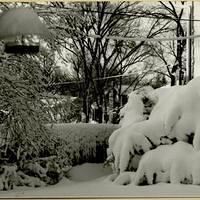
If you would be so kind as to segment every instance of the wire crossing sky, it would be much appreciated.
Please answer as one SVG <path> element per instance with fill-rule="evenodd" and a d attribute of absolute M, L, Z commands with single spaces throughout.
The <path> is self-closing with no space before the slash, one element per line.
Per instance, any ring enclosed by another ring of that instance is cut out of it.
<path fill-rule="evenodd" d="M 188 36 L 179 37 L 159 38 L 146 38 L 142 37 L 144 38 L 140 37 L 130 37 L 114 36 L 104 36 L 104 38 L 109 39 L 118 40 L 133 41 L 166 41 L 179 40 L 192 39 L 199 38 L 200 36 L 200 35 L 192 35 Z M 101 38 L 101 36 L 99 35 L 89 35 L 85 37 L 97 38 Z"/>

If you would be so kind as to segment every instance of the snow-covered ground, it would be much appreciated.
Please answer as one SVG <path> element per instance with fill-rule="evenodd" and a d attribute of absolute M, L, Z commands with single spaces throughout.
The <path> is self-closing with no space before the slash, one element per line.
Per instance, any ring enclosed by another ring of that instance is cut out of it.
<path fill-rule="evenodd" d="M 103 164 L 85 163 L 81 165 L 73 167 L 68 174 L 68 178 L 63 178 L 59 183 L 55 185 L 38 188 L 18 187 L 11 191 L 0 191 L 0 197 L 200 197 L 200 91 L 200 78 L 194 79 L 185 86 L 177 86 L 169 88 L 161 88 L 155 91 L 148 92 L 149 99 L 153 101 L 155 105 L 147 121 L 143 116 L 145 105 L 143 105 L 142 96 L 138 96 L 134 93 L 130 96 L 128 104 L 125 106 L 121 113 L 124 117 L 121 123 L 121 127 L 113 127 L 112 132 L 108 125 L 103 126 L 92 124 L 89 130 L 85 124 L 78 124 L 74 129 L 72 124 L 68 125 L 61 124 L 54 126 L 55 132 L 62 138 L 67 138 L 78 150 L 80 145 L 87 154 L 87 148 L 95 149 L 97 139 L 101 141 L 109 138 L 108 158 L 114 156 L 114 162 L 115 170 L 120 173 L 118 177 L 114 176 L 110 167 L 103 168 Z M 140 161 L 136 172 L 126 172 L 131 160 L 135 159 L 136 155 L 140 156 Z M 148 183 L 153 185 L 138 186 L 138 181 L 146 177 Z M 84 135 L 82 143 L 78 140 L 75 144 L 73 138 L 79 138 L 82 134 Z M 189 184 L 182 184 L 187 178 Z M 174 177 L 178 180 L 178 184 L 174 181 Z M 173 140 L 176 144 L 172 144 Z M 192 141 L 189 140 L 193 137 Z"/>
<path fill-rule="evenodd" d="M 0 197 L 63 197 L 103 197 L 141 197 L 200 197 L 200 186 L 179 184 L 176 185 L 174 184 L 161 183 L 149 186 L 136 186 L 133 184 L 122 186 L 110 181 L 109 177 L 112 172 L 110 168 L 103 168 L 103 164 L 96 164 L 86 163 L 79 166 L 74 167 L 69 173 L 69 179 L 65 178 L 55 185 L 41 188 L 18 187 L 11 191 L 0 191 Z"/>

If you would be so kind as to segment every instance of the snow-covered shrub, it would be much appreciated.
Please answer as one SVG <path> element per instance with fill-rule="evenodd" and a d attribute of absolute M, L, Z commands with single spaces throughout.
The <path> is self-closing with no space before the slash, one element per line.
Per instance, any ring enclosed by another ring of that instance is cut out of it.
<path fill-rule="evenodd" d="M 161 134 L 163 130 L 163 125 L 162 127 L 160 122 L 160 124 L 155 120 L 147 120 L 134 124 L 127 127 L 123 127 L 118 129 L 110 136 L 109 141 L 109 148 L 114 157 L 115 162 L 115 169 L 117 172 L 121 172 L 126 170 L 129 165 L 130 157 L 135 158 L 137 154 L 138 155 L 140 156 L 142 155 L 147 151 L 154 148 L 159 145 L 160 145 L 161 141 L 160 139 L 162 135 Z M 137 163 L 132 162 L 133 166 L 132 167 L 133 169 L 137 169 Z"/>
<path fill-rule="evenodd" d="M 145 118 L 143 114 L 144 110 L 144 105 L 142 101 L 140 96 L 135 94 L 134 92 L 133 92 L 129 94 L 128 102 L 127 103 L 120 111 L 120 115 L 121 121 L 120 119 L 120 124 L 122 127 L 127 126 L 134 123 L 145 120 Z"/>
<path fill-rule="evenodd" d="M 0 65 L 0 71 L 1 69 L 0 78 L 0 110 L 6 111 L 6 115 L 2 121 L 0 133 L 1 143 L 1 149 L 5 154 L 7 149 L 14 149 L 15 152 L 17 152 L 18 148 L 33 148 L 34 153 L 37 155 L 39 154 L 41 143 L 48 142 L 48 134 L 46 129 L 43 123 L 47 116 L 48 112 L 45 107 L 42 101 L 44 94 L 45 89 L 44 78 L 41 67 L 32 57 L 28 57 L 24 55 L 19 57 L 12 56 L 8 57 L 13 61 L 4 61 L 4 65 Z"/>
<path fill-rule="evenodd" d="M 112 132 L 118 128 L 119 128 L 119 125 L 105 124 L 92 124 L 78 123 L 74 124 L 72 123 L 66 124 L 54 124 L 53 126 L 49 125 L 49 129 L 54 133 L 55 139 L 55 144 L 51 147 L 56 151 L 59 156 L 60 154 L 60 160 L 67 159 L 69 165 L 80 164 L 84 162 L 94 162 L 98 163 L 100 162 L 104 162 L 106 158 L 106 150 L 108 146 L 108 139 Z"/>
<path fill-rule="evenodd" d="M 1 166 L 0 169 L 1 174 L 0 179 L 0 190 L 4 190 L 13 189 L 15 182 L 17 178 L 17 174 L 16 172 L 17 166 L 15 165 L 11 166 Z"/>
<path fill-rule="evenodd" d="M 142 184 L 144 181 L 150 184 L 161 182 L 170 182 L 174 184 L 185 183 L 200 184 L 200 152 L 196 151 L 190 144 L 180 141 L 172 145 L 162 145 L 153 150 L 147 152 L 143 155 L 141 160 L 134 180 L 136 185 Z"/>
<path fill-rule="evenodd" d="M 144 91 L 141 91 L 141 94 L 137 94 L 135 91 L 131 93 L 128 102 L 122 110 L 122 113 L 124 116 L 121 123 L 122 127 L 113 132 L 109 139 L 108 159 L 114 159 L 112 158 L 114 155 L 115 165 L 116 167 L 120 162 L 122 166 L 118 169 L 114 169 L 117 171 L 122 167 L 124 171 L 128 167 L 129 170 L 136 170 L 141 156 L 143 153 L 153 148 L 154 148 L 162 142 L 160 138 L 163 131 L 163 127 L 161 123 L 157 122 L 156 111 L 153 112 L 156 114 L 151 114 L 152 108 L 157 101 L 158 103 L 159 96 L 161 92 L 156 92 L 149 89 L 148 92 Z M 154 115 L 150 121 L 146 120 L 145 113 L 147 116 L 147 111 L 150 116 Z M 123 154 L 123 161 L 118 160 L 121 155 L 122 151 L 127 154 Z M 144 132 L 146 134 L 140 134 Z M 156 108 L 153 109 L 156 110 Z"/>
<path fill-rule="evenodd" d="M 132 92 L 128 95 L 128 101 L 125 105 L 120 111 L 120 125 L 122 126 L 126 126 L 132 124 L 136 122 L 143 121 L 149 118 L 149 116 L 153 108 L 157 102 L 160 94 L 163 93 L 164 88 L 160 88 L 155 90 L 151 87 L 149 86 L 150 87 L 145 87 Z"/>
<path fill-rule="evenodd" d="M 154 107 L 158 101 L 160 97 L 164 95 L 168 90 L 168 86 L 165 86 L 160 88 L 154 89 L 150 87 L 147 87 L 146 90 L 144 90 L 145 88 L 142 90 L 137 91 L 138 95 L 142 96 L 142 100 L 144 105 L 144 111 L 143 113 L 147 120 L 148 118 L 149 120 L 149 117 Z"/>
<path fill-rule="evenodd" d="M 164 125 L 166 134 L 170 136 L 171 137 L 175 137 L 179 140 L 188 141 L 192 134 L 194 137 L 193 141 L 193 145 L 196 150 L 200 150 L 200 95 L 199 91 L 200 87 L 200 78 L 196 78 L 191 81 L 185 86 L 180 87 L 176 92 L 176 94 L 172 94 L 172 95 L 168 102 L 168 110 L 165 112 L 164 117 L 164 121 L 165 121 Z"/>
<path fill-rule="evenodd" d="M 128 126 L 130 126 L 134 124 L 135 123 L 140 122 L 146 120 L 149 116 L 153 107 L 158 99 L 155 98 L 155 96 L 159 96 L 157 94 L 153 94 L 149 95 L 149 93 L 151 93 L 153 89 L 152 87 L 146 87 L 139 90 L 131 92 L 129 95 L 128 101 L 126 105 L 120 110 L 120 116 L 121 118 L 120 123 L 121 127 L 120 129 L 115 131 L 109 139 L 109 149 L 107 150 L 108 154 L 108 156 L 107 160 L 110 160 L 111 165 L 113 161 L 114 161 L 112 151 L 112 144 L 115 143 L 115 139 L 117 138 L 119 134 L 123 134 L 129 129 Z M 137 148 L 134 153 L 133 153 L 129 162 L 129 169 L 137 169 L 137 166 L 141 155 L 143 151 L 142 144 L 141 146 L 136 144 L 135 147 Z M 140 134 L 137 138 L 142 137 Z M 148 144 L 148 142 L 145 143 Z"/>
<path fill-rule="evenodd" d="M 11 189 L 8 185 L 12 178 L 11 168 L 10 165 L 16 165 L 18 170 L 25 174 L 22 179 L 25 185 L 27 181 L 31 182 L 30 179 L 36 178 L 35 180 L 40 177 L 29 176 L 23 172 L 25 163 L 30 163 L 34 162 L 41 157 L 51 156 L 54 152 L 52 151 L 48 151 L 47 156 L 44 152 L 44 148 L 53 144 L 51 134 L 43 123 L 52 118 L 45 104 L 42 100 L 46 97 L 45 89 L 44 78 L 40 64 L 31 56 L 24 55 L 18 56 L 8 56 L 8 60 L 4 60 L 4 64 L 0 65 L 0 110 L 6 114 L 1 118 L 0 137 L 0 167 L 4 166 L 4 170 L 0 172 L 0 177 L 8 177 L 0 181 L 4 185 L 4 189 Z M 17 176 L 18 181 L 21 179 Z M 11 58 L 12 62 L 9 61 Z"/>
<path fill-rule="evenodd" d="M 136 156 L 134 155 L 141 155 L 147 151 L 156 147 L 164 143 L 172 143 L 178 140 L 182 140 L 187 142 L 191 139 L 191 135 L 195 135 L 194 136 L 193 144 L 195 149 L 200 149 L 200 127 L 199 123 L 200 115 L 200 96 L 199 92 L 200 84 L 200 78 L 195 78 L 185 86 L 175 86 L 170 88 L 166 88 L 161 91 L 160 95 L 157 95 L 157 102 L 152 111 L 150 115 L 148 120 L 138 122 L 118 129 L 110 136 L 109 141 L 109 153 L 108 157 L 114 156 L 114 162 L 116 171 L 121 172 L 125 171 L 129 166 L 130 160 Z M 137 164 L 136 166 L 133 168 L 137 168 Z"/>
<path fill-rule="evenodd" d="M 71 167 L 68 163 L 68 158 L 62 159 L 59 153 L 55 147 L 55 140 L 41 145 L 41 149 L 38 156 L 35 152 L 33 148 L 29 147 L 18 148 L 16 153 L 15 148 L 11 149 L 8 147 L 6 156 L 1 153 L 1 160 L 0 169 L 4 169 L 0 171 L 0 184 L 4 185 L 0 189 L 6 190 L 11 189 L 15 186 L 24 186 L 39 187 L 45 185 L 58 183 L 62 178 L 68 172 Z M 54 140 L 51 135 L 48 136 Z M 3 177 L 7 177 L 4 180 Z"/>
<path fill-rule="evenodd" d="M 57 95 L 49 95 L 50 97 L 43 100 L 43 102 L 46 104 L 47 110 L 48 108 L 51 115 L 51 119 L 47 122 L 60 123 L 64 123 L 79 122 L 81 119 L 81 101 L 79 98 L 67 96 Z"/>
<path fill-rule="evenodd" d="M 171 167 L 170 174 L 170 182 L 174 184 L 184 183 L 185 184 L 189 184 L 200 185 L 200 172 L 199 174 L 200 168 L 200 152 L 197 152 L 197 151 L 192 154 L 188 154 L 188 156 L 186 156 L 178 157 L 172 165 Z"/>
<path fill-rule="evenodd" d="M 177 159 L 184 159 L 194 152 L 194 149 L 190 144 L 183 142 L 180 141 L 172 145 L 162 145 L 153 150 L 151 150 L 145 153 L 140 160 L 138 168 L 136 172 L 135 183 L 137 185 L 142 184 L 144 181 L 150 184 L 161 182 L 169 182 L 171 178 L 170 175 L 170 171 L 172 166 L 174 162 L 177 162 Z"/>

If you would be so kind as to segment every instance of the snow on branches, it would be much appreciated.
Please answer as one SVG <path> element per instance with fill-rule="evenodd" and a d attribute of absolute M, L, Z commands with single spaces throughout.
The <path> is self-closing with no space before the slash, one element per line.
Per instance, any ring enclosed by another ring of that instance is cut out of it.
<path fill-rule="evenodd" d="M 190 162 L 193 158 L 197 156 L 196 152 L 190 144 L 180 141 L 172 145 L 162 145 L 153 150 L 147 152 L 142 156 L 137 172 L 136 171 L 135 184 L 138 185 L 142 184 L 146 181 L 149 185 L 160 182 L 182 183 L 185 181 L 191 182 L 193 177 L 194 183 L 198 182 L 194 180 L 196 175 L 196 169 L 200 168 L 200 160 Z M 198 154 L 200 155 L 200 151 Z"/>
<path fill-rule="evenodd" d="M 150 115 L 148 120 L 140 121 L 133 121 L 113 132 L 109 139 L 109 143 L 108 156 L 109 158 L 113 157 L 114 161 L 114 167 L 116 172 L 121 174 L 128 169 L 130 170 L 133 164 L 132 169 L 137 169 L 139 164 L 139 169 L 142 161 L 134 163 L 132 160 L 139 156 L 139 160 L 145 152 L 149 152 L 159 146 L 165 144 L 171 144 L 177 141 L 184 141 L 193 144 L 195 151 L 200 149 L 200 95 L 199 88 L 200 90 L 200 78 L 195 78 L 185 86 L 177 86 L 159 89 L 157 93 L 154 91 L 149 93 L 149 98 L 155 101 L 157 101 Z M 134 110 L 138 110 L 134 107 L 138 105 L 135 100 L 132 104 Z M 151 180 L 148 180 L 150 185 L 153 182 L 151 174 Z M 131 110 L 130 101 L 129 102 L 129 110 Z M 134 113 L 132 111 L 133 119 L 135 118 Z M 144 109 L 141 105 L 138 108 Z M 129 123 L 131 117 L 129 114 Z M 133 101 L 133 97 L 129 100 Z M 124 119 L 126 119 L 126 111 Z M 135 115 L 139 115 L 137 111 Z"/>
<path fill-rule="evenodd" d="M 114 182 L 119 185 L 126 185 L 132 183 L 136 185 L 143 185 L 147 184 L 150 185 L 162 182 L 166 183 L 179 184 L 189 184 L 200 185 L 200 173 L 199 175 L 200 167 L 200 152 L 195 150 L 192 145 L 182 141 L 180 141 L 172 145 L 162 145 L 153 150 L 151 150 L 145 153 L 140 160 L 138 168 L 136 172 L 122 172 L 118 177 L 116 174 L 109 177 L 109 180 Z"/>

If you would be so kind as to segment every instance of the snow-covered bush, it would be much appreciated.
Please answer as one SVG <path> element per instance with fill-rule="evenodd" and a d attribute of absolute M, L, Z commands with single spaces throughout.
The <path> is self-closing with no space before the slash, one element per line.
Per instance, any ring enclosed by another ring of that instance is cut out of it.
<path fill-rule="evenodd" d="M 161 182 L 169 182 L 175 178 L 173 173 L 172 171 L 173 177 L 171 177 L 171 171 L 173 164 L 177 164 L 178 160 L 182 160 L 185 159 L 185 160 L 189 157 L 196 151 L 194 149 L 190 144 L 183 142 L 180 141 L 172 145 L 162 145 L 153 150 L 151 150 L 145 153 L 142 157 L 139 163 L 138 170 L 136 171 L 135 184 L 138 185 L 143 183 L 144 181 L 150 184 Z M 183 171 L 182 170 L 181 173 L 183 177 L 184 175 Z M 177 172 L 176 178 L 177 177 L 179 173 Z"/>
<path fill-rule="evenodd" d="M 140 89 L 136 90 L 132 92 L 128 95 L 128 101 L 125 105 L 120 111 L 120 125 L 122 126 L 126 126 L 132 124 L 136 122 L 143 121 L 149 118 L 149 116 L 153 108 L 157 102 L 158 100 L 158 96 L 159 96 L 161 92 L 161 88 L 154 90 L 152 87 L 148 86 L 149 87 L 144 87 Z M 165 88 L 162 88 L 162 92 L 164 89 Z"/>
<path fill-rule="evenodd" d="M 177 140 L 182 140 L 188 142 L 193 134 L 194 136 L 193 144 L 195 149 L 200 149 L 200 127 L 199 123 L 200 115 L 200 95 L 199 91 L 200 87 L 200 78 L 195 78 L 185 86 L 175 86 L 170 88 L 166 88 L 161 91 L 160 95 L 157 95 L 157 102 L 152 111 L 150 115 L 148 120 L 138 122 L 122 127 L 118 129 L 110 136 L 109 141 L 109 147 L 108 156 L 109 158 L 114 157 L 114 163 L 116 172 L 122 172 L 129 168 L 129 164 L 131 160 L 136 155 L 142 155 L 146 152 L 164 143 L 172 143 Z M 133 167 L 133 168 L 137 168 L 137 165 Z"/>
<path fill-rule="evenodd" d="M 27 170 L 27 164 L 37 163 L 38 159 L 55 155 L 58 159 L 58 156 L 48 147 L 52 146 L 54 142 L 50 132 L 43 123 L 52 118 L 51 117 L 50 113 L 45 104 L 42 100 L 46 97 L 44 78 L 41 66 L 34 57 L 24 55 L 18 56 L 10 55 L 7 60 L 5 59 L 0 67 L 0 110 L 4 111 L 4 115 L 1 119 L 0 136 L 0 169 L 0 177 L 8 177 L 0 180 L 3 185 L 3 189 L 11 189 L 9 182 L 15 178 L 14 175 L 19 170 L 23 175 L 17 176 L 17 183 L 24 185 L 34 181 L 33 179 L 38 183 L 37 179 L 41 180 L 40 174 L 34 173 L 30 168 L 28 172 L 32 171 L 32 175 L 25 174 L 25 167 Z M 47 173 L 46 178 L 51 180 L 44 180 L 45 183 L 49 184 L 53 177 Z M 45 170 L 50 171 L 50 166 L 44 166 Z M 48 158 L 47 161 L 53 164 L 56 163 Z M 45 152 L 44 148 L 48 148 L 48 151 Z M 56 167 L 52 171 L 56 172 Z"/>
<path fill-rule="evenodd" d="M 50 110 L 49 111 L 51 115 L 51 117 L 48 122 L 59 123 L 63 123 L 80 122 L 81 120 L 81 101 L 78 97 L 74 97 L 59 95 L 49 95 L 49 98 L 47 98 L 42 101 L 46 104 L 46 108 Z"/>
<path fill-rule="evenodd" d="M 199 91 L 200 87 L 200 78 L 196 78 L 191 81 L 185 86 L 180 87 L 171 97 L 168 102 L 168 110 L 165 112 L 164 117 L 164 125 L 166 134 L 170 136 L 171 137 L 175 137 L 179 140 L 188 141 L 188 139 L 192 136 L 194 136 L 193 143 L 193 145 L 196 150 L 200 150 L 200 95 Z"/>
<path fill-rule="evenodd" d="M 128 102 L 127 103 L 120 111 L 120 118 L 121 116 L 120 124 L 122 127 L 127 126 L 136 122 L 142 121 L 146 119 L 145 118 L 143 114 L 144 110 L 144 105 L 140 96 L 135 94 L 134 92 L 133 92 L 129 94 Z"/>
<path fill-rule="evenodd" d="M 67 159 L 67 164 L 71 165 L 80 164 L 84 162 L 95 162 L 97 163 L 104 162 L 106 158 L 106 150 L 108 146 L 108 139 L 112 132 L 118 128 L 119 128 L 119 125 L 105 124 L 92 124 L 80 123 L 72 124 L 74 123 L 65 124 L 59 123 L 61 124 L 54 124 L 51 128 L 51 125 L 48 126 L 50 130 L 54 133 L 54 138 L 55 144 L 51 148 L 55 150 L 60 157 L 60 160 Z"/>
<path fill-rule="evenodd" d="M 154 118 L 152 117 L 151 121 L 147 120 L 152 109 L 154 104 L 158 101 L 161 92 L 156 92 L 151 90 L 147 92 L 143 90 L 141 93 L 135 92 L 130 93 L 128 102 L 122 110 L 121 115 L 123 115 L 121 122 L 121 128 L 120 128 L 113 132 L 109 139 L 108 159 L 114 159 L 112 158 L 114 155 L 115 165 L 116 167 L 120 164 L 126 166 L 118 166 L 124 170 L 128 167 L 129 170 L 136 170 L 141 156 L 143 153 L 153 148 L 161 143 L 160 139 L 161 135 L 160 134 L 163 130 L 161 123 L 157 122 L 156 115 L 155 111 Z M 127 152 L 124 154 L 122 159 L 125 161 L 120 161 L 119 157 L 122 151 Z M 141 132 L 145 132 L 147 134 L 141 134 Z M 115 170 L 118 171 L 117 167 Z M 148 116 L 144 116 L 148 114 Z M 154 140 L 154 142 L 150 141 Z"/>
<path fill-rule="evenodd" d="M 44 77 L 42 74 L 42 70 L 40 65 L 32 57 L 22 56 L 12 56 L 8 57 L 8 60 L 5 60 L 3 65 L 0 65 L 0 71 L 1 69 L 0 78 L 0 110 L 4 110 L 7 115 L 3 117 L 1 127 L 0 133 L 1 143 L 1 149 L 5 154 L 7 149 L 14 149 L 15 152 L 17 152 L 18 148 L 33 148 L 34 153 L 38 155 L 40 150 L 41 143 L 48 142 L 48 134 L 46 129 L 43 123 L 45 120 L 48 113 L 42 101 L 43 95 L 45 90 Z M 12 62 L 9 61 L 10 58 Z"/>
<path fill-rule="evenodd" d="M 2 188 L 6 190 L 13 188 L 9 185 L 11 180 L 15 179 L 14 185 L 20 186 L 24 185 L 33 187 L 37 187 L 49 184 L 54 184 L 61 180 L 63 176 L 68 176 L 68 172 L 71 166 L 82 163 L 87 162 L 94 162 L 96 163 L 105 161 L 106 155 L 106 149 L 108 146 L 108 138 L 114 130 L 118 128 L 118 125 L 104 124 L 84 124 L 80 123 L 76 124 L 72 124 L 61 124 L 49 125 L 46 127 L 49 133 L 48 138 L 48 142 L 44 143 L 40 143 L 40 151 L 38 155 L 39 156 L 35 155 L 34 148 L 28 147 L 27 146 L 15 148 L 8 148 L 7 151 L 8 156 L 1 157 L 1 159 L 8 158 L 14 162 L 14 163 L 10 165 L 14 167 L 16 163 L 17 167 L 13 172 L 9 166 L 5 165 L 5 170 L 0 171 L 0 177 L 5 176 L 9 171 L 9 178 L 7 178 Z M 1 184 L 1 178 L 0 181 Z"/>
<path fill-rule="evenodd" d="M 143 155 L 136 173 L 135 180 L 136 185 L 142 184 L 144 181 L 150 184 L 161 182 L 169 182 L 174 184 L 185 183 L 190 183 L 198 185 L 200 184 L 200 152 L 196 151 L 190 144 L 180 141 L 172 145 L 162 145 L 153 150 L 147 152 Z"/>

